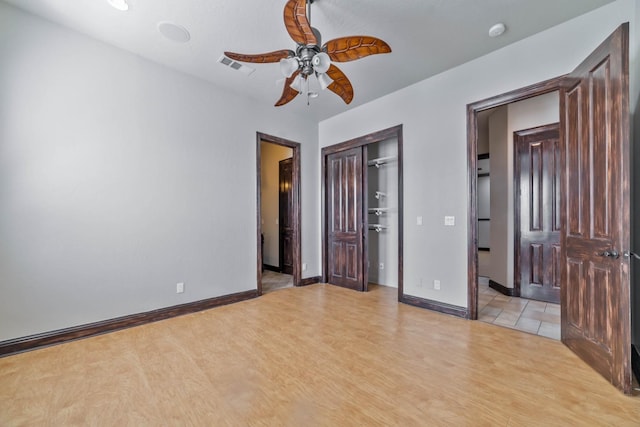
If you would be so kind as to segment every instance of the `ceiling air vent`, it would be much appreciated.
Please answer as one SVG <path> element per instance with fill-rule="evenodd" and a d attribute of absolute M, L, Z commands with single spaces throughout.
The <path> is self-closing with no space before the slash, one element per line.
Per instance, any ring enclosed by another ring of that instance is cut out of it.
<path fill-rule="evenodd" d="M 255 69 L 235 61 L 223 55 L 218 59 L 218 62 L 235 70 L 239 71 L 248 76 L 255 71 Z"/>

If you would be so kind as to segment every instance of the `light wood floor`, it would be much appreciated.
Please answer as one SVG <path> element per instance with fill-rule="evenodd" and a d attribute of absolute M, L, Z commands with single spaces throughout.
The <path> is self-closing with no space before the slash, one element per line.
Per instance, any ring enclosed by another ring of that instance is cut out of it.
<path fill-rule="evenodd" d="M 622 395 L 557 341 L 479 322 L 460 319 L 397 303 L 397 289 L 376 287 L 364 294 L 324 284 L 273 292 L 258 299 L 62 345 L 0 359 L 0 425 L 105 425 L 302 426 L 324 425 L 535 426 L 639 426 L 640 399 Z"/>

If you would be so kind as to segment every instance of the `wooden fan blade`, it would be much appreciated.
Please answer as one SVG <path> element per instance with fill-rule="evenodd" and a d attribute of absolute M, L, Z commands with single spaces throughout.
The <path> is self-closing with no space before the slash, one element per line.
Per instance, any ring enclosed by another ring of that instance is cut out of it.
<path fill-rule="evenodd" d="M 362 58 L 370 55 L 386 53 L 391 53 L 391 48 L 387 43 L 380 39 L 369 36 L 349 36 L 331 40 L 324 44 L 323 49 L 329 56 L 332 61 L 339 62 L 346 62 Z"/>
<path fill-rule="evenodd" d="M 295 98 L 299 93 L 298 91 L 290 87 L 291 84 L 296 77 L 300 74 L 300 70 L 297 70 L 293 75 L 285 80 L 283 92 L 281 98 L 276 102 L 275 106 L 281 106 L 286 104 Z"/>
<path fill-rule="evenodd" d="M 343 72 L 339 68 L 332 64 L 326 74 L 334 81 L 328 86 L 328 89 L 335 93 L 343 99 L 346 104 L 349 104 L 352 100 L 354 95 L 354 91 L 352 86 L 349 80 Z"/>
<path fill-rule="evenodd" d="M 316 36 L 313 32 L 306 15 L 306 0 L 289 0 L 285 6 L 284 11 L 284 22 L 287 30 L 292 39 L 297 43 L 303 45 L 317 45 L 318 43 Z"/>
<path fill-rule="evenodd" d="M 285 59 L 296 55 L 292 50 L 279 50 L 261 54 L 242 54 L 231 52 L 224 52 L 225 56 L 231 59 L 242 62 L 257 63 L 270 63 L 279 62 L 281 59 Z"/>

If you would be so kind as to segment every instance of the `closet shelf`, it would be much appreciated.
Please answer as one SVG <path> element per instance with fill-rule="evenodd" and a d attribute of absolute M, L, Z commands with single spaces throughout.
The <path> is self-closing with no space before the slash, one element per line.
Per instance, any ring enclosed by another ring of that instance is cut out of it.
<path fill-rule="evenodd" d="M 372 159 L 367 162 L 368 166 L 374 166 L 378 168 L 382 165 L 389 163 L 397 159 L 397 157 L 395 156 L 391 156 L 387 157 L 383 157 Z"/>
<path fill-rule="evenodd" d="M 384 213 L 390 209 L 388 208 L 369 208 L 368 210 L 369 214 L 374 214 L 378 216 L 382 215 Z"/>
<path fill-rule="evenodd" d="M 369 224 L 368 227 L 369 230 L 373 230 L 379 233 L 383 230 L 388 228 L 388 226 L 381 224 Z"/>
<path fill-rule="evenodd" d="M 383 192 L 379 191 L 376 191 L 374 197 L 379 200 L 382 198 L 387 196 L 387 194 Z"/>

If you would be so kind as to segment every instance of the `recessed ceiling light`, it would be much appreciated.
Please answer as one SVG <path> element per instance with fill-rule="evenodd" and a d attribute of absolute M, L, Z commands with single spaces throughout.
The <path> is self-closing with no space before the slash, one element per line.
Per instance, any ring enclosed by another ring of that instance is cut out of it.
<path fill-rule="evenodd" d="M 489 36 L 492 37 L 497 37 L 503 34 L 506 30 L 506 26 L 502 23 L 498 23 L 494 25 L 489 29 Z"/>
<path fill-rule="evenodd" d="M 128 0 L 107 0 L 110 5 L 116 9 L 117 9 L 121 11 L 127 11 L 129 8 Z"/>
<path fill-rule="evenodd" d="M 190 39 L 190 34 L 187 29 L 177 24 L 168 21 L 158 22 L 157 27 L 161 34 L 167 38 L 175 42 L 182 43 L 187 43 Z"/>

